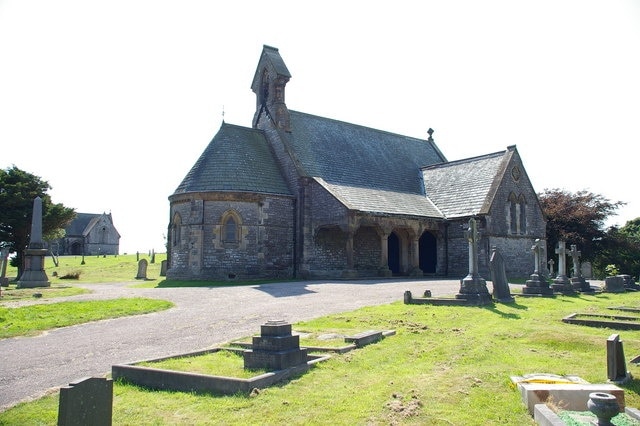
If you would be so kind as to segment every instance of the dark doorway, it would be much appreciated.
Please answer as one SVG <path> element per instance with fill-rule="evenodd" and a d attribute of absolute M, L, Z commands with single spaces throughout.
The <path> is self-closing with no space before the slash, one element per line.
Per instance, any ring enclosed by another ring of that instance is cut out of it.
<path fill-rule="evenodd" d="M 72 243 L 71 249 L 71 253 L 69 254 L 76 255 L 82 255 L 82 245 L 81 243 L 76 241 L 77 242 Z"/>
<path fill-rule="evenodd" d="M 393 274 L 398 274 L 401 272 L 400 267 L 400 239 L 396 233 L 392 232 L 388 238 L 388 266 Z"/>
<path fill-rule="evenodd" d="M 437 257 L 437 241 L 435 236 L 430 232 L 424 232 L 419 240 L 419 266 L 423 273 L 436 273 Z"/>

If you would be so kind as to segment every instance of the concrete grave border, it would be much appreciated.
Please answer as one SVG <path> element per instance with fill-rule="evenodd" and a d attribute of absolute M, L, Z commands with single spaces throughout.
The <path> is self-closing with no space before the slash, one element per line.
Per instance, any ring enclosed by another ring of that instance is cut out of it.
<path fill-rule="evenodd" d="M 563 322 L 571 324 L 581 325 L 595 327 L 609 328 L 623 330 L 640 330 L 640 317 L 634 317 L 614 315 L 583 313 L 573 313 L 561 319 Z M 583 317 L 587 319 L 582 319 Z"/>

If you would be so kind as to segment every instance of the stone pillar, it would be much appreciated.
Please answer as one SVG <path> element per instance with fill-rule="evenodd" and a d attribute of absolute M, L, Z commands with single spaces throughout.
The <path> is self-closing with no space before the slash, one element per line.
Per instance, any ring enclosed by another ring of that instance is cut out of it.
<path fill-rule="evenodd" d="M 411 246 L 412 250 L 411 254 L 410 271 L 410 276 L 415 277 L 419 277 L 423 276 L 423 273 L 419 266 L 419 237 L 414 236 L 411 241 Z"/>
<path fill-rule="evenodd" d="M 17 283 L 17 288 L 49 287 L 50 283 L 44 269 L 44 264 L 47 251 L 44 247 L 44 243 L 42 239 L 42 199 L 39 197 L 35 197 L 33 205 L 32 222 L 31 227 L 30 242 L 28 248 L 24 251 L 25 268 Z"/>
<path fill-rule="evenodd" d="M 566 246 L 564 241 L 559 241 L 555 253 L 558 254 L 558 276 L 553 280 L 552 289 L 554 292 L 558 292 L 564 294 L 571 294 L 575 293 L 571 282 L 567 276 L 566 271 Z"/>
<path fill-rule="evenodd" d="M 456 299 L 461 299 L 480 304 L 487 304 L 492 303 L 491 297 L 486 285 L 486 280 L 479 275 L 478 270 L 478 241 L 480 236 L 475 219 L 469 219 L 469 228 L 466 234 L 469 245 L 469 272 L 467 276 L 461 280 L 461 286 L 459 292 L 456 296 Z"/>
<path fill-rule="evenodd" d="M 0 251 L 0 286 L 8 287 L 8 279 L 6 276 L 6 272 L 9 260 L 8 261 L 9 252 L 9 248 L 4 247 Z"/>
<path fill-rule="evenodd" d="M 354 268 L 354 232 L 348 230 L 345 250 L 346 254 L 346 269 L 342 271 L 342 278 L 357 278 L 357 272 Z"/>
<path fill-rule="evenodd" d="M 389 233 L 384 232 L 380 234 L 380 240 L 381 250 L 379 270 L 379 275 L 383 277 L 392 277 L 392 272 L 388 266 L 388 241 Z"/>

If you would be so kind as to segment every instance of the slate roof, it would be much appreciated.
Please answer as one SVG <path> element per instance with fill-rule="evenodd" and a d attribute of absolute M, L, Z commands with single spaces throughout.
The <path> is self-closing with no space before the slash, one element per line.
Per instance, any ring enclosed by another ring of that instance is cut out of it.
<path fill-rule="evenodd" d="M 290 111 L 291 132 L 286 140 L 302 174 L 314 178 L 349 208 L 362 211 L 407 214 L 431 217 L 443 217 L 429 200 L 425 199 L 420 168 L 427 165 L 444 162 L 445 158 L 432 141 L 401 135 L 295 111 Z"/>
<path fill-rule="evenodd" d="M 492 201 L 493 191 L 502 178 L 509 151 L 503 151 L 481 156 L 430 166 L 423 169 L 423 176 L 426 194 L 447 218 L 464 217 L 486 213 Z"/>
<path fill-rule="evenodd" d="M 262 131 L 229 124 L 223 122 L 220 129 L 175 191 L 175 194 L 208 191 L 252 192 L 291 195 L 287 185 L 280 171 Z"/>
<path fill-rule="evenodd" d="M 76 213 L 75 217 L 65 229 L 66 237 L 80 236 L 87 235 L 104 214 L 80 213 Z M 113 223 L 109 213 L 106 217 Z"/>

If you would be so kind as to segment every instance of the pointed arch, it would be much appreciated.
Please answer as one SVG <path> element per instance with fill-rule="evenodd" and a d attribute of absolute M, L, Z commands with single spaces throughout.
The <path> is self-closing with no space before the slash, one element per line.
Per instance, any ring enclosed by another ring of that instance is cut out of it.
<path fill-rule="evenodd" d="M 180 214 L 176 212 L 172 218 L 171 227 L 171 236 L 172 246 L 176 246 L 179 244 L 181 237 L 182 220 Z"/>
<path fill-rule="evenodd" d="M 237 211 L 233 210 L 229 210 L 224 212 L 222 216 L 220 221 L 222 229 L 221 237 L 223 244 L 236 244 L 240 242 L 241 236 L 242 219 L 240 215 Z"/>

